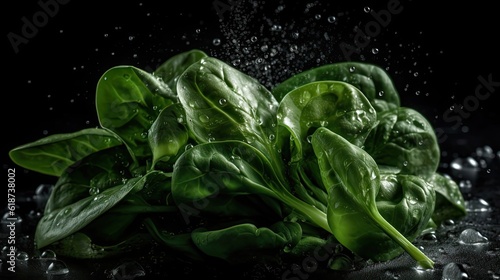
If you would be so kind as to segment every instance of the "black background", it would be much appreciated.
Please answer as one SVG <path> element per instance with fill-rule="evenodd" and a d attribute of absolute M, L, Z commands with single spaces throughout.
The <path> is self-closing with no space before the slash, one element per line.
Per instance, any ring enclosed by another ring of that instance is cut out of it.
<path fill-rule="evenodd" d="M 95 3 L 73 0 L 60 3 L 53 0 L 42 3 L 57 3 L 59 8 L 40 25 L 26 43 L 19 44 L 17 54 L 9 38 L 13 33 L 22 36 L 23 16 L 34 24 L 33 17 L 43 11 L 40 2 L 9 1 L 3 5 L 2 45 L 3 49 L 3 126 L 2 169 L 16 167 L 18 189 L 32 189 L 42 182 L 52 183 L 54 179 L 18 168 L 8 157 L 8 151 L 16 146 L 36 140 L 47 135 L 76 131 L 86 127 L 98 126 L 94 104 L 94 90 L 100 76 L 111 67 L 123 64 L 133 65 L 151 71 L 163 61 L 179 52 L 197 48 L 228 62 L 241 61 L 236 67 L 258 78 L 269 87 L 297 72 L 318 65 L 347 59 L 339 47 L 341 43 L 355 45 L 356 25 L 363 31 L 375 18 L 363 8 L 368 7 L 377 12 L 387 9 L 388 1 L 371 2 L 325 1 L 265 1 L 206 1 L 202 3 L 187 1 L 168 2 L 164 1 L 110 1 Z M 348 58 L 377 64 L 386 69 L 393 79 L 401 95 L 402 105 L 415 108 L 427 116 L 439 132 L 446 131 L 440 141 L 445 154 L 470 152 L 464 150 L 487 144 L 498 150 L 498 96 L 500 88 L 497 84 L 487 99 L 469 105 L 468 115 L 445 114 L 453 104 L 463 105 L 465 99 L 474 102 L 475 89 L 480 85 L 479 76 L 500 82 L 499 61 L 498 25 L 494 7 L 485 1 L 476 1 L 471 4 L 436 5 L 419 1 L 399 1 L 400 13 L 392 15 L 386 26 L 374 30 L 372 38 L 358 53 L 354 53 Z M 278 55 L 270 58 L 269 53 L 261 50 L 262 45 L 279 49 Z M 473 139 L 473 143 L 457 148 L 463 137 Z M 263 72 L 265 62 L 271 66 L 272 71 Z M 327 21 L 330 16 L 336 16 L 335 24 Z M 289 51 L 292 45 L 298 46 L 296 52 Z M 221 45 L 214 44 L 213 39 L 221 39 Z M 257 58 L 263 58 L 264 63 L 256 64 Z M 299 38 L 294 37 L 293 32 L 298 32 Z M 379 53 L 371 53 L 375 47 Z"/>

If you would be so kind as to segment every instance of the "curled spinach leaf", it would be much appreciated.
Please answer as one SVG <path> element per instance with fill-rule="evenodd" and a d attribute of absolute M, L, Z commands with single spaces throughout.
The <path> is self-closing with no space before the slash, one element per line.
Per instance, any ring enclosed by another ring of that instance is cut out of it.
<path fill-rule="evenodd" d="M 272 91 L 273 94 L 278 101 L 281 101 L 287 93 L 300 86 L 314 81 L 333 80 L 346 82 L 356 87 L 365 95 L 377 112 L 399 107 L 400 103 L 399 95 L 389 75 L 381 68 L 372 64 L 356 62 L 338 62 L 313 68 L 299 73 L 275 86 Z"/>
<path fill-rule="evenodd" d="M 186 122 L 194 138 L 200 143 L 225 140 L 240 140 L 251 144 L 267 155 L 273 158 L 276 153 L 271 144 L 275 137 L 276 113 L 278 103 L 270 92 L 254 78 L 243 73 L 223 62 L 213 57 L 207 57 L 191 65 L 181 76 L 177 84 L 178 97 L 186 112 Z"/>
<path fill-rule="evenodd" d="M 158 116 L 149 129 L 148 138 L 149 145 L 152 151 L 152 166 L 153 168 L 158 161 L 168 161 L 175 158 L 188 142 L 189 134 L 187 129 L 183 123 L 184 121 L 184 111 L 178 102 L 163 109 Z"/>
<path fill-rule="evenodd" d="M 439 226 L 445 219 L 452 219 L 464 217 L 466 213 L 465 201 L 458 185 L 453 179 L 448 176 L 439 173 L 435 173 L 430 182 L 434 188 L 436 195 L 436 200 L 435 209 L 432 218 L 435 223 Z"/>
<path fill-rule="evenodd" d="M 317 156 L 324 184 L 329 186 L 329 202 L 327 215 L 329 226 L 337 240 L 355 253 L 365 257 L 389 259 L 393 257 L 392 249 L 373 241 L 373 237 L 381 234 L 390 238 L 408 253 L 424 268 L 432 268 L 434 262 L 413 245 L 409 240 L 381 215 L 377 206 L 377 196 L 381 187 L 380 173 L 376 163 L 370 155 L 360 148 L 352 144 L 344 138 L 326 128 L 320 128 L 313 134 L 312 141 L 314 151 Z M 364 238 L 363 233 L 375 233 L 369 238 Z M 428 220 L 423 216 L 423 225 L 427 225 Z M 408 196 L 416 199 L 414 191 Z M 404 206 L 401 210 L 407 215 Z M 357 232 L 353 239 L 352 234 Z M 423 199 L 419 194 L 418 198 Z"/>
<path fill-rule="evenodd" d="M 203 58 L 208 57 L 206 53 L 202 51 L 197 49 L 186 51 L 175 55 L 171 57 L 161 64 L 153 73 L 155 77 L 159 78 L 162 82 L 166 83 L 171 91 L 168 95 L 172 97 L 177 95 L 177 81 L 180 75 L 192 64 L 202 59 Z"/>
<path fill-rule="evenodd" d="M 435 133 L 431 125 L 425 117 L 413 109 L 405 107 L 401 107 L 394 109 L 385 111 L 378 114 L 379 123 L 372 131 L 365 142 L 365 149 L 375 160 L 377 164 L 391 167 L 396 170 L 401 174 L 411 174 L 421 176 L 426 179 L 430 179 L 436 171 L 440 160 L 440 150 Z"/>
<path fill-rule="evenodd" d="M 65 206 L 72 204 L 94 193 L 95 194 L 101 192 L 110 187 L 122 184 L 123 180 L 133 176 L 130 170 L 134 168 L 128 164 L 130 164 L 131 159 L 126 149 L 122 146 L 118 146 L 112 148 L 94 153 L 82 159 L 65 169 L 56 182 L 53 190 L 47 202 L 44 210 L 44 214 L 49 214 L 54 211 Z"/>
<path fill-rule="evenodd" d="M 44 247 L 52 243 L 68 236 L 80 230 L 102 214 L 114 206 L 139 184 L 144 182 L 141 177 L 129 179 L 125 184 L 109 188 L 98 194 L 84 198 L 76 202 L 57 209 L 48 214 L 43 216 L 37 225 L 35 236 L 35 241 L 38 248 Z"/>
<path fill-rule="evenodd" d="M 312 134 L 319 127 L 326 127 L 343 136 L 353 143 L 360 146 L 364 143 L 366 137 L 376 123 L 376 113 L 367 98 L 355 87 L 347 83 L 336 81 L 320 81 L 306 84 L 298 87 L 287 93 L 280 103 L 277 116 L 279 128 L 285 128 L 286 130 L 278 130 L 278 135 L 281 145 L 290 145 L 290 162 L 289 175 L 292 179 L 294 191 L 299 198 L 326 212 L 327 199 L 326 191 L 320 179 L 317 164 L 310 143 Z M 281 138 L 290 138 L 289 142 Z M 286 146 L 281 149 L 286 150 Z"/>
<path fill-rule="evenodd" d="M 304 154 L 308 154 L 308 151 L 301 151 L 310 147 L 310 138 L 315 129 L 319 127 L 326 127 L 347 139 L 350 142 L 360 146 L 365 142 L 365 138 L 375 125 L 377 120 L 377 116 L 375 111 L 368 100 L 361 91 L 349 84 L 337 81 L 321 81 L 306 84 L 296 88 L 285 95 L 280 103 L 278 111 L 278 124 L 287 128 L 295 140 L 294 148 L 297 149 L 296 155 L 292 157 L 292 161 L 298 161 Z"/>
<path fill-rule="evenodd" d="M 167 86 L 152 75 L 142 70 L 132 66 L 117 66 L 108 70 L 103 74 L 98 82 L 96 92 L 96 105 L 97 113 L 100 125 L 116 133 L 123 141 L 131 151 L 131 154 L 138 158 L 142 158 L 150 156 L 151 152 L 149 148 L 147 136 L 148 130 L 163 108 L 174 103 L 174 100 L 170 99 Z M 163 92 L 166 96 L 162 95 Z"/>

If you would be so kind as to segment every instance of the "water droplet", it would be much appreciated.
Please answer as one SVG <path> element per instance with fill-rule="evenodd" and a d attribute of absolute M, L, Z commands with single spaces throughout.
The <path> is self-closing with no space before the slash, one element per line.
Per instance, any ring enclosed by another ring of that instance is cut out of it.
<path fill-rule="evenodd" d="M 89 190 L 89 195 L 96 195 L 100 193 L 100 189 L 97 187 L 91 187 Z"/>
<path fill-rule="evenodd" d="M 38 209 L 44 209 L 47 201 L 50 196 L 51 193 L 53 188 L 53 185 L 47 184 L 41 184 L 36 188 L 34 197 L 32 198 L 34 199 Z"/>
<path fill-rule="evenodd" d="M 328 20 L 329 23 L 334 23 L 336 21 L 336 17 L 334 16 L 329 16 L 327 20 Z"/>
<path fill-rule="evenodd" d="M 455 221 L 451 219 L 446 219 L 448 220 L 443 221 L 443 224 L 447 226 L 451 226 L 455 225 Z"/>
<path fill-rule="evenodd" d="M 191 143 L 187 144 L 186 143 L 184 150 L 185 148 L 185 152 L 186 151 L 190 149 L 193 148 L 193 144 L 189 144 Z"/>
<path fill-rule="evenodd" d="M 457 264 L 452 262 L 453 263 L 449 263 L 444 266 L 441 279 L 446 280 L 459 280 L 466 279 L 468 278 L 468 274 L 464 271 L 462 267 Z"/>
<path fill-rule="evenodd" d="M 472 157 L 468 157 L 464 158 L 456 158 L 450 162 L 451 175 L 455 177 L 461 179 L 469 180 L 473 183 L 477 180 L 478 174 L 480 170 L 479 163 Z"/>
<path fill-rule="evenodd" d="M 52 262 L 49 265 L 46 270 L 46 274 L 53 275 L 64 275 L 69 273 L 69 269 L 68 268 L 64 262 L 60 260 L 56 260 Z"/>
<path fill-rule="evenodd" d="M 355 73 L 356 67 L 355 66 L 351 66 L 349 69 L 349 72 L 353 73 L 354 71 Z"/>
<path fill-rule="evenodd" d="M 200 114 L 199 119 L 202 123 L 208 123 L 210 121 L 210 117 L 207 115 L 201 115 Z"/>
<path fill-rule="evenodd" d="M 418 201 L 416 198 L 412 197 L 408 197 L 408 203 L 412 205 L 415 205 Z"/>
<path fill-rule="evenodd" d="M 470 193 L 472 189 L 472 184 L 470 180 L 463 180 L 459 181 L 459 186 L 462 193 Z"/>
<path fill-rule="evenodd" d="M 469 200 L 465 201 L 467 212 L 490 212 L 492 211 L 492 207 L 490 206 L 488 202 L 481 198 L 476 198 Z"/>
<path fill-rule="evenodd" d="M 468 228 L 462 231 L 458 239 L 460 244 L 468 244 L 472 245 L 477 244 L 483 244 L 488 243 L 488 239 L 479 232 L 473 229 Z"/>
<path fill-rule="evenodd" d="M 212 42 L 213 45 L 215 46 L 219 46 L 221 44 L 221 40 L 218 38 L 214 38 Z"/>
<path fill-rule="evenodd" d="M 270 134 L 268 137 L 270 141 L 273 141 L 275 139 L 275 135 L 274 134 Z"/>
<path fill-rule="evenodd" d="M 311 143 L 312 139 L 312 135 L 308 135 L 306 138 L 306 141 L 309 143 Z"/>
<path fill-rule="evenodd" d="M 237 66 L 240 65 L 241 61 L 240 59 L 234 59 L 232 62 L 233 66 Z"/>
<path fill-rule="evenodd" d="M 365 8 L 363 9 L 365 13 L 370 13 L 371 9 L 370 7 L 366 6 L 367 7 L 363 7 Z"/>
<path fill-rule="evenodd" d="M 404 161 L 403 164 L 403 166 L 408 166 L 408 161 Z"/>
<path fill-rule="evenodd" d="M 25 261 L 29 259 L 29 256 L 27 252 L 23 251 L 19 251 L 16 255 L 16 259 L 21 261 Z"/>
<path fill-rule="evenodd" d="M 311 93 L 308 91 L 304 91 L 301 95 L 299 101 L 300 104 L 306 103 L 310 100 L 311 96 Z"/>
<path fill-rule="evenodd" d="M 289 243 L 287 244 L 283 247 L 283 251 L 286 253 L 288 253 L 292 251 L 293 245 Z"/>
<path fill-rule="evenodd" d="M 317 20 L 320 20 L 322 16 L 320 15 L 322 14 L 317 14 L 313 17 Z"/>
<path fill-rule="evenodd" d="M 221 100 L 220 98 L 218 102 L 219 104 L 219 105 L 223 107 L 223 106 L 227 105 L 227 100 L 223 98 L 221 98 Z"/>
<path fill-rule="evenodd" d="M 377 48 L 372 48 L 371 52 L 373 53 L 371 54 L 378 54 L 379 53 L 379 49 Z"/>
<path fill-rule="evenodd" d="M 435 232 L 427 232 L 429 233 L 425 233 L 422 238 L 425 240 L 433 241 L 437 241 L 437 237 Z"/>
<path fill-rule="evenodd" d="M 134 261 L 129 261 L 120 265 L 112 270 L 111 273 L 115 280 L 116 279 L 135 279 L 146 275 L 146 273 L 144 269 L 138 262 Z"/>
<path fill-rule="evenodd" d="M 45 259 L 56 259 L 56 253 L 54 251 L 50 250 L 46 250 L 41 253 L 40 258 Z"/>

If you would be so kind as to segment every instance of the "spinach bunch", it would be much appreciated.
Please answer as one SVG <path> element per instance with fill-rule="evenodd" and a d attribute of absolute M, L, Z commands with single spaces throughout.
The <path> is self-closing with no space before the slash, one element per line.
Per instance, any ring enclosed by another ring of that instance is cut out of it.
<path fill-rule="evenodd" d="M 192 260 L 219 259 L 236 264 L 257 259 L 276 260 L 284 256 L 300 256 L 332 242 L 338 242 L 360 257 L 380 261 L 390 260 L 406 251 L 424 268 L 433 268 L 433 261 L 410 243 L 425 231 L 437 227 L 443 220 L 465 215 L 464 201 L 456 182 L 437 171 L 440 156 L 435 134 L 429 122 L 418 111 L 401 106 L 398 93 L 386 72 L 377 66 L 358 62 L 342 62 L 325 65 L 302 72 L 268 90 L 256 79 L 201 51 L 196 49 L 172 56 L 151 73 L 132 66 L 116 66 L 105 72 L 97 83 L 95 103 L 100 126 L 70 133 L 56 134 L 13 148 L 9 155 L 16 164 L 39 173 L 55 176 L 57 180 L 35 233 L 36 248 L 51 247 L 61 255 L 79 258 L 102 258 L 134 250 L 146 244 L 158 243 L 163 245 L 167 256 Z"/>

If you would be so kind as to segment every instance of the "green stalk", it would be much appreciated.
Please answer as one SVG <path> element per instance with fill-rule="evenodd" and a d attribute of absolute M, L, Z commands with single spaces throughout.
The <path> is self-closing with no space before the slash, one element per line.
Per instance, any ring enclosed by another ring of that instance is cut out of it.
<path fill-rule="evenodd" d="M 278 198 L 291 207 L 301 213 L 311 222 L 322 228 L 331 234 L 332 232 L 328 224 L 327 217 L 326 213 L 323 212 L 314 206 L 310 205 L 294 196 L 289 192 L 283 189 L 279 194 L 277 194 Z"/>
<path fill-rule="evenodd" d="M 434 262 L 421 251 L 413 244 L 388 222 L 384 219 L 382 215 L 377 211 L 370 211 L 372 218 L 379 227 L 386 233 L 406 251 L 412 258 L 416 260 L 420 267 L 427 269 L 432 269 L 434 266 Z"/>

